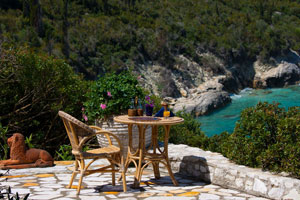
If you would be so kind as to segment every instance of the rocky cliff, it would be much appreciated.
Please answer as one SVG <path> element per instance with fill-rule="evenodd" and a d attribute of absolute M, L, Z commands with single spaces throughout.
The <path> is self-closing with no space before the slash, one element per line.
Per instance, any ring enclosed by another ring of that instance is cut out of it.
<path fill-rule="evenodd" d="M 271 59 L 272 64 L 264 64 L 258 60 L 254 62 L 245 62 L 234 64 L 228 64 L 223 60 L 210 53 L 197 54 L 201 58 L 201 63 L 194 62 L 181 54 L 175 58 L 176 61 L 174 66 L 168 68 L 150 63 L 137 67 L 135 72 L 142 75 L 140 81 L 143 86 L 151 92 L 157 95 L 164 97 L 173 107 L 174 111 L 183 110 L 190 113 L 194 113 L 196 116 L 206 114 L 231 102 L 230 93 L 237 93 L 242 89 L 246 87 L 258 88 L 277 87 L 282 87 L 299 82 L 300 78 L 300 58 L 298 54 L 292 50 L 284 57 Z"/>

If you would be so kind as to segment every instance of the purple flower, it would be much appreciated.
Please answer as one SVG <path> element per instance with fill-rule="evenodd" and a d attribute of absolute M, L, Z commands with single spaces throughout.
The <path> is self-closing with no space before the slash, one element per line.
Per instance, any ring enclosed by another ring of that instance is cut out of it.
<path fill-rule="evenodd" d="M 154 107 L 154 103 L 153 100 L 151 100 L 150 96 L 146 96 L 145 99 L 145 104 L 146 102 L 145 106 L 148 107 Z"/>
<path fill-rule="evenodd" d="M 154 107 L 154 104 L 150 103 L 152 104 L 147 104 L 144 106 L 149 107 Z"/>
<path fill-rule="evenodd" d="M 107 96 L 112 97 L 111 92 L 108 91 L 107 94 Z"/>
<path fill-rule="evenodd" d="M 100 106 L 103 111 L 106 107 L 106 104 L 101 104 Z"/>

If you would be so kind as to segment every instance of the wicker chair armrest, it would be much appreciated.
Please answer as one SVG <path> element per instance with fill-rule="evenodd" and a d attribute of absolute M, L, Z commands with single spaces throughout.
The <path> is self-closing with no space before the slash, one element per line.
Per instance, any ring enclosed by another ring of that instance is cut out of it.
<path fill-rule="evenodd" d="M 109 141 L 110 146 L 112 144 L 111 141 L 110 136 L 114 138 L 117 142 L 120 149 L 121 151 L 122 149 L 121 143 L 118 137 L 114 134 L 108 131 L 104 130 L 99 127 L 95 126 L 90 126 L 90 128 L 96 129 L 98 130 L 94 133 L 90 135 L 85 137 L 81 140 L 79 144 L 79 148 L 82 149 L 83 146 L 88 140 L 97 135 L 105 135 Z"/>
<path fill-rule="evenodd" d="M 89 126 L 90 128 L 95 129 L 99 131 L 103 130 L 103 129 L 97 126 Z"/>

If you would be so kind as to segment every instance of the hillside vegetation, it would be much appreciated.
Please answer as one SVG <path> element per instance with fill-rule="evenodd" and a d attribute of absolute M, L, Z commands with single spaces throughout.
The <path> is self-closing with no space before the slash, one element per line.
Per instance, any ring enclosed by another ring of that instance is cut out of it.
<path fill-rule="evenodd" d="M 78 72 L 82 73 L 89 79 L 95 79 L 96 75 L 112 71 L 117 71 L 137 66 L 144 63 L 157 63 L 171 69 L 176 61 L 174 56 L 182 54 L 199 63 L 205 65 L 205 61 L 198 54 L 202 52 L 210 51 L 226 61 L 229 66 L 235 63 L 254 60 L 258 58 L 264 62 L 270 62 L 272 57 L 284 55 L 290 48 L 299 52 L 300 46 L 300 0 L 294 0 L 225 0 L 166 0 L 162 1 L 128 0 L 5 0 L 0 2 L 0 42 L 11 43 L 17 46 L 26 45 L 38 52 L 43 51 L 57 58 L 64 58 Z"/>

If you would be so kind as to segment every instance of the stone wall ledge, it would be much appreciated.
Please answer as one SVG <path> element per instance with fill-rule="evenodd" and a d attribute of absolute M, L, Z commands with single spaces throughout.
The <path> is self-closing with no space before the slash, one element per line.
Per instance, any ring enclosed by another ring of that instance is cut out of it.
<path fill-rule="evenodd" d="M 172 169 L 174 173 L 179 173 L 186 176 L 189 176 L 195 179 L 201 180 L 228 188 L 235 189 L 254 195 L 272 199 L 299 200 L 300 198 L 300 180 L 293 178 L 282 176 L 259 169 L 247 167 L 235 164 L 220 154 L 185 145 L 178 145 L 170 144 L 168 150 Z M 165 168 L 161 168 L 161 170 L 165 170 Z"/>

